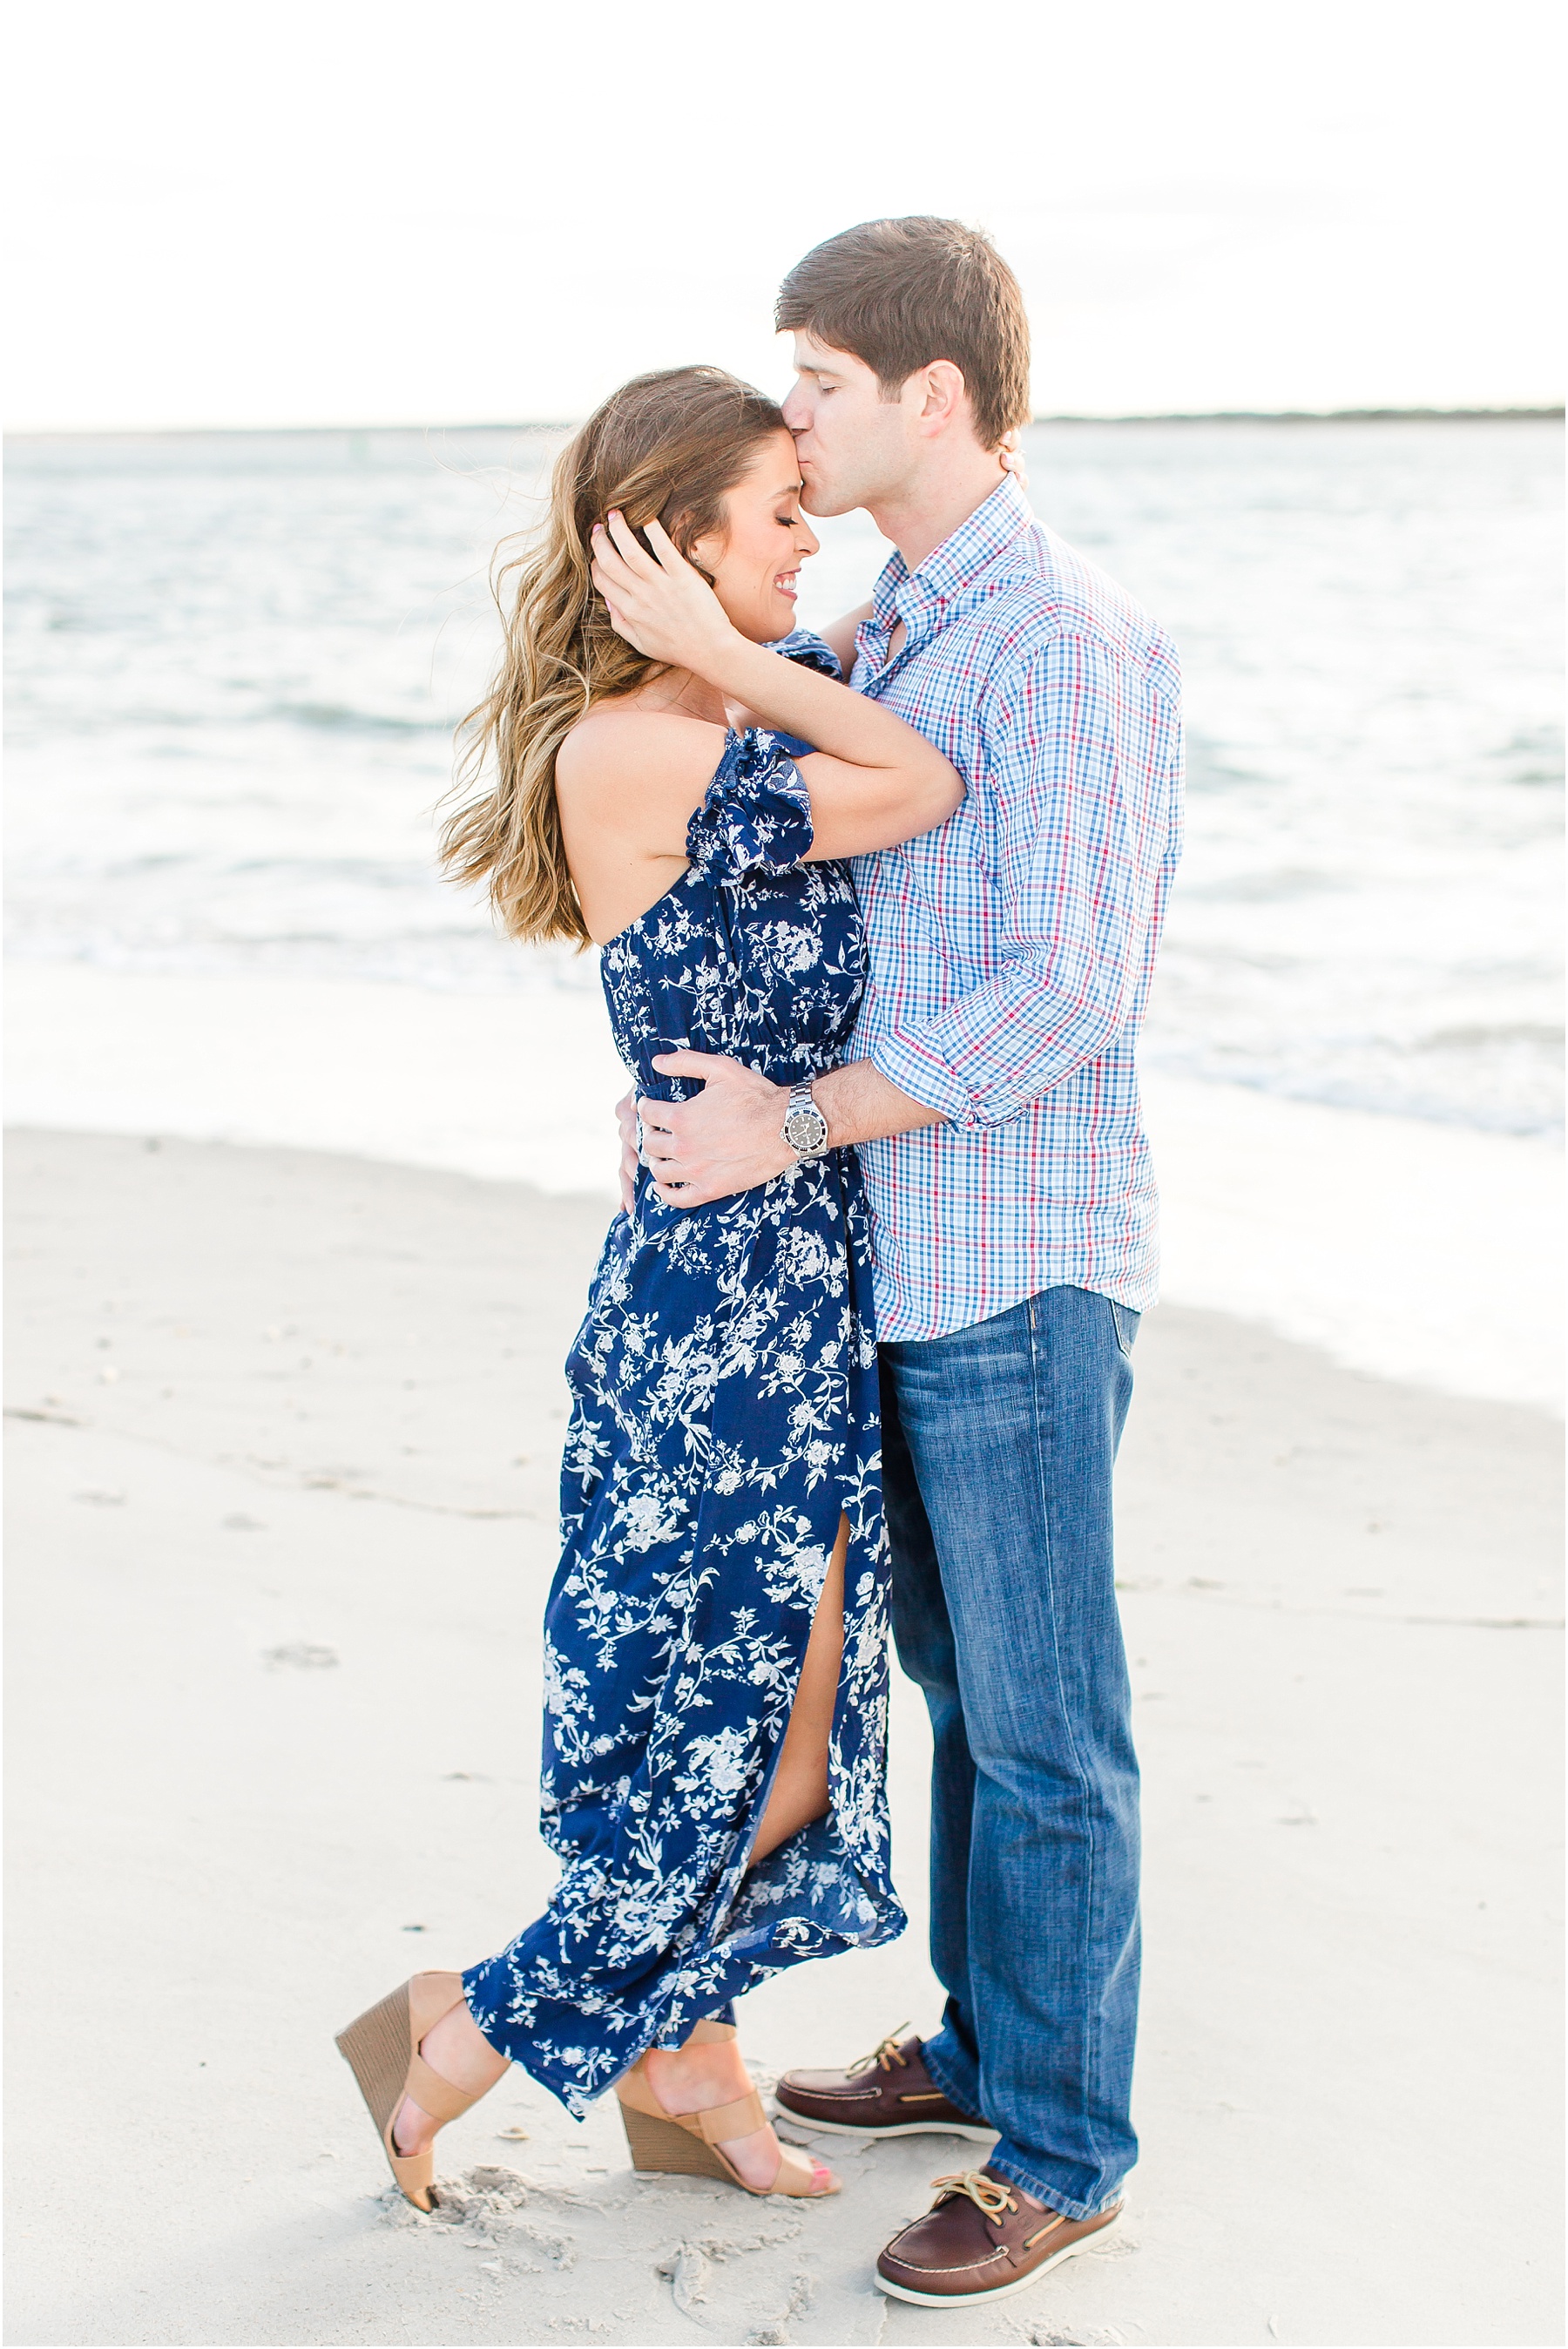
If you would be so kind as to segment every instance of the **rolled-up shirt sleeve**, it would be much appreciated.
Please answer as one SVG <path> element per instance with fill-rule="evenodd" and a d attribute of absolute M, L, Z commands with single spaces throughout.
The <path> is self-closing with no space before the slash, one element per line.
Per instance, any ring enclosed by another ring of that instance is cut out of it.
<path fill-rule="evenodd" d="M 1041 647 L 989 697 L 980 725 L 986 770 L 981 786 L 993 795 L 993 885 L 1000 915 L 990 949 L 995 968 L 934 1016 L 893 1024 L 872 1044 L 872 1064 L 900 1090 L 960 1127 L 1003 1123 L 1106 1050 L 1128 1017 L 1152 947 L 1152 925 L 1181 761 L 1177 706 L 1147 668 L 1094 636 L 1063 633 Z"/>

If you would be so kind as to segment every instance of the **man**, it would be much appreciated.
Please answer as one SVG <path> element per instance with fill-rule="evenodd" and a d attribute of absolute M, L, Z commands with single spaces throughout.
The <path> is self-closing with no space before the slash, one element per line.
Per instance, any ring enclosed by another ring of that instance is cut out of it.
<path fill-rule="evenodd" d="M 864 2070 L 786 2075 L 779 2101 L 808 2122 L 873 2136 L 957 2130 L 995 2148 L 882 2253 L 882 2287 L 922 2304 L 967 2306 L 1020 2290 L 1110 2224 L 1137 2148 L 1129 2115 L 1139 1967 L 1137 1774 L 1112 1564 L 1111 1471 L 1132 1384 L 1129 1351 L 1156 1285 L 1156 1199 L 1133 1058 L 1179 839 L 1181 767 L 1178 667 L 1171 645 L 1124 594 L 1034 520 L 1004 451 L 1029 414 L 1028 330 L 1017 282 L 985 238 L 947 220 L 868 222 L 817 247 L 784 280 L 776 323 L 794 334 L 798 381 L 785 408 L 813 516 L 864 508 L 896 550 L 841 657 L 857 689 L 884 700 L 941 748 L 966 779 L 966 803 L 938 831 L 855 864 L 871 967 L 852 1059 L 812 1085 L 830 1145 L 858 1144 L 872 1210 L 894 1630 L 903 1668 L 924 1689 L 933 1724 L 932 1959 L 948 2000 L 935 2037 L 887 2043 Z M 684 1105 L 644 1103 L 645 1153 L 663 1194 L 689 1206 L 772 1178 L 792 1164 L 785 1091 L 730 1061 L 679 1052 L 655 1065 L 706 1082 Z"/>

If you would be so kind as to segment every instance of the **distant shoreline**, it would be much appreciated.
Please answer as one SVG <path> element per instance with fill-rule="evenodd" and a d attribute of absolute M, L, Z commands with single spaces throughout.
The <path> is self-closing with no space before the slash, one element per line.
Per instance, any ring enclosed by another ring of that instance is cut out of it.
<path fill-rule="evenodd" d="M 583 419 L 511 419 L 294 424 L 256 424 L 131 427 L 101 426 L 10 430 L 4 435 L 6 445 L 273 437 L 323 437 L 335 434 L 556 433 L 573 430 Z M 1118 415 L 1042 413 L 1031 418 L 1031 427 L 1063 425 L 1099 427 L 1245 423 L 1276 425 L 1402 422 L 1563 421 L 1564 407 L 1483 408 L 1373 408 L 1325 410 L 1250 410 L 1154 412 Z"/>

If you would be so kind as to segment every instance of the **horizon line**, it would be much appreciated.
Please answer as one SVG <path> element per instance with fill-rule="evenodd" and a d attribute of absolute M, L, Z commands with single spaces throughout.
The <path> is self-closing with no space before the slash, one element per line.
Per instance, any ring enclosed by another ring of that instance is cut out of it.
<path fill-rule="evenodd" d="M 1271 424 L 1405 421 L 1564 420 L 1564 406 L 1350 407 L 1333 409 L 1253 409 L 1098 413 L 1088 411 L 1040 412 L 1030 417 L 1029 427 L 1059 424 L 1082 425 L 1181 424 L 1249 422 Z M 142 425 L 26 426 L 5 430 L 5 442 L 271 434 L 500 432 L 545 433 L 573 430 L 585 419 L 580 417 L 496 419 Z"/>

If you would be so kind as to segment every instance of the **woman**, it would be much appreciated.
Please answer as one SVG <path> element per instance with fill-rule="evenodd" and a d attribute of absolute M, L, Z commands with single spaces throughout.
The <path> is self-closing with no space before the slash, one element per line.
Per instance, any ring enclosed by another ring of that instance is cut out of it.
<path fill-rule="evenodd" d="M 596 942 L 615 1040 L 644 1094 L 684 1098 L 650 1063 L 676 1047 L 731 1053 L 798 1087 L 788 1131 L 799 1164 L 768 1185 L 686 1213 L 641 1175 L 632 1210 L 613 1223 L 567 1369 L 574 1402 L 562 1471 L 563 1556 L 548 1601 L 542 1824 L 562 1871 L 547 1911 L 497 1956 L 462 1974 L 419 1974 L 341 2034 L 400 2187 L 428 2209 L 433 2136 L 518 2061 L 577 2114 L 614 2082 L 637 2168 L 720 2176 L 758 2194 L 834 2192 L 832 2173 L 779 2145 L 738 2057 L 729 2002 L 783 1965 L 893 1937 L 904 1923 L 886 1872 L 884 1554 L 865 1213 L 853 1154 L 828 1152 L 808 1083 L 843 1054 L 862 986 L 863 939 L 844 857 L 907 840 L 947 817 L 963 796 L 953 768 L 894 715 L 845 689 L 826 646 L 794 631 L 795 579 L 818 543 L 801 514 L 794 445 L 776 405 L 716 368 L 687 368 L 639 378 L 607 400 L 558 460 L 544 541 L 521 564 L 499 679 L 471 721 L 470 767 L 494 778 L 448 825 L 443 851 L 458 878 L 482 878 L 513 936 Z M 614 600 L 636 571 L 663 616 L 640 649 Z"/>

